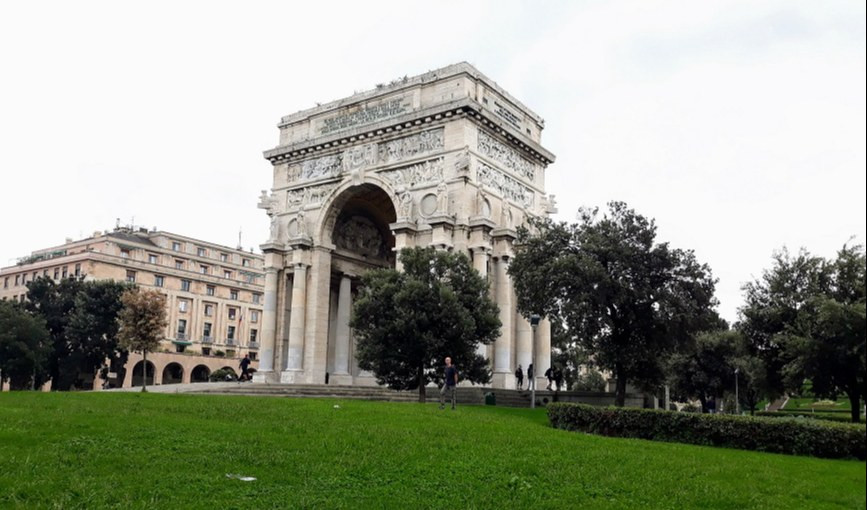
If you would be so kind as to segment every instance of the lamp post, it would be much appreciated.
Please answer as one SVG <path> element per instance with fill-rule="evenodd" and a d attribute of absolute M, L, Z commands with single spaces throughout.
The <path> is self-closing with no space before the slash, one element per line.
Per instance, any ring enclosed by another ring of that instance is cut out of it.
<path fill-rule="evenodd" d="M 739 367 L 736 367 L 734 371 L 735 377 L 735 382 L 736 404 L 736 414 L 740 416 L 740 405 L 739 400 L 738 383 L 738 379 Z"/>
<path fill-rule="evenodd" d="M 532 328 L 531 364 L 533 367 L 533 373 L 532 377 L 535 378 L 538 370 L 535 357 L 536 349 L 536 331 L 541 318 L 538 314 L 532 314 L 530 317 L 530 324 Z M 535 408 L 536 398 L 535 400 L 536 380 L 532 381 L 531 400 L 531 409 Z"/>

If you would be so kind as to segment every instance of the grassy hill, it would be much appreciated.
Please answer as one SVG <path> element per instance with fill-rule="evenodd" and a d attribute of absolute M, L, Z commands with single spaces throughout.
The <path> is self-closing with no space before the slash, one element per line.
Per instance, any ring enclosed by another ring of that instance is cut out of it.
<path fill-rule="evenodd" d="M 865 462 L 829 460 L 585 435 L 550 429 L 543 410 L 464 406 L 453 412 L 428 405 L 351 401 L 187 395 L 80 393 L 74 394 L 0 393 L 0 508 L 344 508 L 820 508 L 865 508 Z M 226 477 L 226 473 L 257 477 L 250 483 Z"/>

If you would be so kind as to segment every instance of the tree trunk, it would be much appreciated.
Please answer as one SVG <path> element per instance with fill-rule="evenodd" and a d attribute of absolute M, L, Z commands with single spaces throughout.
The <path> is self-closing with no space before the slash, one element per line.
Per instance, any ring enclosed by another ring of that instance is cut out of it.
<path fill-rule="evenodd" d="M 860 423 L 860 396 L 858 393 L 857 389 L 849 392 L 849 397 L 851 408 L 851 419 L 853 423 Z"/>
<path fill-rule="evenodd" d="M 616 367 L 616 372 L 615 405 L 617 407 L 624 407 L 625 405 L 626 383 L 626 379 L 623 373 L 622 367 Z"/>
<path fill-rule="evenodd" d="M 423 404 L 426 403 L 426 386 L 424 380 L 424 367 L 420 366 L 417 372 L 419 392 L 419 398 L 418 402 Z"/>
<path fill-rule="evenodd" d="M 147 378 L 147 351 L 143 349 L 143 369 L 142 392 L 146 392 Z"/>

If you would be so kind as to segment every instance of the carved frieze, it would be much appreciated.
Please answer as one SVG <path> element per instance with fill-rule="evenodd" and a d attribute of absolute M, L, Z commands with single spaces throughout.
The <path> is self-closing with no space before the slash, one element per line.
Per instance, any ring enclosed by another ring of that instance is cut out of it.
<path fill-rule="evenodd" d="M 386 164 L 403 160 L 410 158 L 427 154 L 444 148 L 444 130 L 441 128 L 422 132 L 414 135 L 393 140 L 379 144 L 378 150 L 379 154 L 379 161 Z"/>
<path fill-rule="evenodd" d="M 401 168 L 385 171 L 380 174 L 390 181 L 396 188 L 416 186 L 416 185 L 437 183 L 444 179 L 444 161 L 442 157 L 437 159 L 421 162 Z"/>
<path fill-rule="evenodd" d="M 337 248 L 348 250 L 358 254 L 370 257 L 385 257 L 387 248 L 381 233 L 372 221 L 362 216 L 353 216 L 340 221 L 335 225 L 333 239 Z"/>
<path fill-rule="evenodd" d="M 478 133 L 478 145 L 480 153 L 500 163 L 506 168 L 518 175 L 528 179 L 532 182 L 535 178 L 535 165 L 523 157 L 515 150 L 507 146 L 481 130 Z"/>
<path fill-rule="evenodd" d="M 496 191 L 504 197 L 520 204 L 527 209 L 532 209 L 535 199 L 535 192 L 515 179 L 506 174 L 501 171 L 480 162 L 478 169 L 478 178 L 480 183 L 484 186 Z"/>
<path fill-rule="evenodd" d="M 344 170 L 350 172 L 354 170 L 372 165 L 376 163 L 377 148 L 376 144 L 371 143 L 350 148 L 343 152 L 342 157 Z"/>
<path fill-rule="evenodd" d="M 324 185 L 315 186 L 299 189 L 291 190 L 287 192 L 287 210 L 297 209 L 303 206 L 317 205 L 323 203 L 327 199 L 337 186 L 337 184 L 322 184 Z"/>
<path fill-rule="evenodd" d="M 329 177 L 336 177 L 341 173 L 342 165 L 342 154 L 336 154 L 325 156 L 304 161 L 301 165 L 301 178 L 305 180 L 315 179 Z"/>

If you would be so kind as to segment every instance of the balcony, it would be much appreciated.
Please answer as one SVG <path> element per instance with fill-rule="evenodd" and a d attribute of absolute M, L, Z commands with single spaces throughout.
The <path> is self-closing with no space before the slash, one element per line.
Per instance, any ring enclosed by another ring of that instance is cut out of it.
<path fill-rule="evenodd" d="M 188 339 L 188 335 L 184 332 L 177 332 L 176 335 L 176 339 L 179 341 L 187 341 Z"/>
<path fill-rule="evenodd" d="M 249 349 L 258 349 L 259 347 L 259 343 L 257 342 L 250 342 L 248 346 Z"/>
<path fill-rule="evenodd" d="M 237 340 L 229 338 L 225 340 L 225 345 L 232 346 L 237 345 Z"/>
<path fill-rule="evenodd" d="M 201 342 L 203 344 L 213 344 L 214 340 L 213 337 L 209 336 L 203 336 Z"/>

